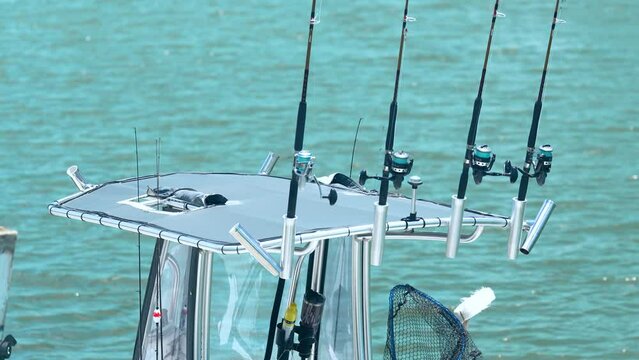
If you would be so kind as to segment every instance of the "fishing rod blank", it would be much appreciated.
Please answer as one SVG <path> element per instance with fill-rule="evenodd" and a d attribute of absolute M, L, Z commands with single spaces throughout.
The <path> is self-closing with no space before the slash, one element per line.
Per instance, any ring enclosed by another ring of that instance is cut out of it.
<path fill-rule="evenodd" d="M 467 143 L 464 162 L 459 182 L 457 194 L 452 196 L 451 213 L 451 217 L 448 230 L 446 256 L 453 259 L 456 255 L 460 237 L 466 192 L 467 188 L 470 168 L 473 167 L 473 177 L 477 183 L 481 182 L 481 177 L 487 173 L 491 169 L 495 159 L 495 156 L 486 144 L 476 148 L 475 143 L 482 104 L 482 96 L 492 41 L 496 18 L 504 15 L 498 12 L 499 0 L 495 2 L 489 35 L 485 55 L 479 86 L 478 93 L 474 101 L 473 111 L 467 139 Z"/>
<path fill-rule="evenodd" d="M 287 211 L 284 221 L 284 225 L 282 245 L 281 266 L 283 270 L 280 276 L 283 279 L 289 279 L 292 269 L 292 261 L 294 246 L 297 195 L 300 182 L 300 178 L 305 177 L 312 167 L 312 162 L 313 158 L 308 151 L 303 151 L 303 145 L 307 106 L 306 102 L 313 34 L 314 26 L 316 22 L 315 15 L 316 0 L 312 0 L 312 6 L 309 25 L 309 32 L 306 55 L 301 98 L 298 108 L 298 112 L 294 145 L 294 161 L 290 184 Z"/>
<path fill-rule="evenodd" d="M 296 209 L 298 190 L 300 183 L 300 178 L 305 178 L 309 173 L 312 168 L 312 162 L 314 158 L 307 151 L 303 151 L 303 145 L 307 105 L 306 100 L 312 44 L 314 25 L 318 22 L 315 17 L 316 0 L 312 0 L 311 11 L 309 23 L 309 29 L 301 98 L 298 109 L 294 146 L 294 160 L 289 190 L 287 212 L 284 218 L 280 264 L 282 269 L 275 296 L 274 303 L 271 315 L 268 339 L 265 351 L 265 360 L 270 359 L 272 353 L 272 349 L 279 311 L 285 280 L 291 277 L 294 248 L 294 241 L 296 230 Z"/>
<path fill-rule="evenodd" d="M 413 21 L 413 18 L 408 17 L 408 7 L 409 1 L 405 0 L 405 4 L 399 50 L 393 97 L 390 107 L 385 149 L 383 173 L 382 177 L 369 177 L 364 170 L 360 175 L 360 185 L 370 178 L 374 178 L 381 181 L 379 196 L 378 202 L 375 203 L 375 207 L 371 246 L 371 264 L 377 266 L 381 264 L 383 252 L 383 244 L 386 233 L 386 223 L 388 207 L 387 202 L 389 183 L 392 180 L 395 187 L 399 188 L 403 180 L 404 176 L 408 175 L 412 167 L 413 159 L 406 153 L 401 151 L 393 152 L 394 142 L 394 136 L 397 114 L 397 102 L 399 82 L 400 77 L 404 46 L 407 32 L 406 25 L 408 21 Z"/>
<path fill-rule="evenodd" d="M 544 185 L 547 174 L 550 170 L 552 161 L 552 147 L 547 144 L 540 147 L 536 160 L 534 160 L 535 150 L 535 146 L 542 107 L 543 94 L 549 61 L 555 27 L 559 23 L 564 22 L 557 17 L 559 9 L 560 0 L 556 0 L 544 65 L 541 78 L 539 91 L 537 99 L 534 105 L 533 115 L 528 138 L 526 154 L 523 169 L 518 169 L 522 174 L 518 195 L 517 197 L 513 198 L 513 205 L 511 215 L 511 225 L 508 243 L 508 255 L 510 259 L 516 258 L 519 249 L 521 232 L 523 224 L 523 220 L 529 179 L 535 177 L 539 185 Z M 534 167 L 534 173 L 530 174 L 531 167 Z"/>

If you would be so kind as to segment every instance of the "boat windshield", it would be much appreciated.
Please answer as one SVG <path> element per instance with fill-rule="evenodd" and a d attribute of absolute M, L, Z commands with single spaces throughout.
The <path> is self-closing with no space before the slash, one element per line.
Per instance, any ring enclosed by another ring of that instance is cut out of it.
<path fill-rule="evenodd" d="M 269 324 L 278 278 L 273 276 L 248 254 L 236 255 L 213 254 L 209 309 L 208 344 L 209 358 L 222 359 L 263 359 L 269 331 Z M 188 357 L 193 346 L 193 314 L 195 302 L 197 267 L 196 255 L 199 250 L 175 243 L 159 241 L 153 263 L 145 304 L 149 311 L 145 321 L 141 359 L 184 359 Z M 322 292 L 326 298 L 320 329 L 319 345 L 317 351 L 320 359 L 352 359 L 351 249 L 351 240 L 347 238 L 330 240 L 326 260 L 325 275 Z M 305 269 L 309 259 L 305 259 L 299 279 L 295 301 L 301 310 L 307 274 Z M 289 296 L 290 279 L 285 289 L 280 314 L 284 312 Z M 153 309 L 161 309 L 161 323 L 154 321 Z M 157 294 L 157 267 L 160 271 L 161 298 Z"/>
<path fill-rule="evenodd" d="M 142 359 L 185 359 L 187 355 L 187 317 L 189 310 L 189 288 L 190 278 L 195 275 L 191 265 L 192 249 L 188 247 L 174 243 L 165 242 L 161 255 L 161 292 L 161 297 L 157 297 L 157 286 L 153 286 L 151 297 L 147 299 L 150 311 L 146 321 L 144 341 L 142 347 Z M 154 315 L 152 309 L 161 309 L 161 326 L 154 321 Z M 155 353 L 164 355 L 159 357 Z M 155 276 L 150 277 L 155 280 Z"/>
<path fill-rule="evenodd" d="M 220 256 L 216 254 L 213 261 L 213 281 L 211 294 L 209 358 L 232 359 L 262 359 L 268 334 L 270 316 L 273 304 L 273 299 L 278 279 L 272 276 L 250 256 Z M 350 239 L 334 239 L 330 241 L 324 286 L 324 293 L 326 300 L 320 331 L 319 359 L 352 359 L 351 282 L 350 276 L 351 250 Z M 296 303 L 301 308 L 307 274 L 303 270 L 299 280 Z M 285 288 L 281 313 L 283 313 L 289 289 Z"/>

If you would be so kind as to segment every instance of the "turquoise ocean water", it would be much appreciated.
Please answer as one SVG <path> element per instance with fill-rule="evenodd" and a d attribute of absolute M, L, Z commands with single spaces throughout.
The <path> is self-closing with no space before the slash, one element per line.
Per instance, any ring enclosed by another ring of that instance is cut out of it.
<path fill-rule="evenodd" d="M 63 171 L 71 164 L 79 164 L 89 181 L 100 182 L 136 175 L 132 128 L 138 127 L 142 173 L 154 173 L 154 140 L 162 136 L 162 171 L 224 171 L 255 172 L 268 150 L 284 156 L 274 173 L 288 175 L 308 30 L 309 1 L 0 1 L 0 225 L 20 230 L 6 328 L 19 339 L 15 359 L 129 359 L 134 339 L 137 309 L 137 237 L 47 215 L 47 204 L 75 190 Z M 568 0 L 561 15 L 568 23 L 558 27 L 553 47 L 538 142 L 555 145 L 555 163 L 545 187 L 530 186 L 527 218 L 531 218 L 545 197 L 555 200 L 558 207 L 533 253 L 514 262 L 506 260 L 506 232 L 489 231 L 475 244 L 461 247 L 457 260 L 444 259 L 444 243 L 394 243 L 383 268 L 372 270 L 374 340 L 378 354 L 385 340 L 387 291 L 396 283 L 409 283 L 451 306 L 478 286 L 491 286 L 498 297 L 492 308 L 471 325 L 476 342 L 489 359 L 639 359 L 639 147 L 638 143 L 639 8 L 634 0 Z M 410 14 L 418 19 L 410 24 L 400 91 L 396 147 L 412 152 L 417 157 L 413 172 L 425 180 L 420 196 L 447 203 L 456 188 L 490 20 L 492 0 L 452 1 L 412 1 Z M 348 172 L 352 141 L 358 119 L 363 117 L 355 159 L 355 169 L 379 170 L 392 91 L 403 1 L 323 1 L 315 36 L 309 89 L 306 146 L 318 155 L 317 173 Z M 497 23 L 486 85 L 478 143 L 490 143 L 500 159 L 522 163 L 534 99 L 537 94 L 554 1 L 504 1 L 501 8 L 508 16 Z M 486 179 L 481 186 L 470 185 L 467 206 L 508 215 L 517 188 L 498 179 Z M 144 260 L 147 264 L 153 241 L 143 240 Z"/>

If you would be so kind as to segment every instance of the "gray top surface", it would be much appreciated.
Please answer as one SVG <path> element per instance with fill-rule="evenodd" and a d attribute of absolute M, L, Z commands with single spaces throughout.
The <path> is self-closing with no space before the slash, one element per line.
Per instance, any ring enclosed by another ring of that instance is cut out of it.
<path fill-rule="evenodd" d="M 160 175 L 160 187 L 192 188 L 205 193 L 220 194 L 228 199 L 227 205 L 215 206 L 172 214 L 137 208 L 131 205 L 137 196 L 137 183 L 135 178 L 105 183 L 92 190 L 59 201 L 52 205 L 65 209 L 97 214 L 106 217 L 154 225 L 160 228 L 212 241 L 221 244 L 238 244 L 227 232 L 234 224 L 240 223 L 256 238 L 261 241 L 281 237 L 283 220 L 286 210 L 290 180 L 278 177 L 254 175 L 209 173 L 176 173 Z M 378 197 L 377 193 L 344 188 L 339 185 L 331 186 L 321 185 L 323 194 L 327 195 L 332 186 L 338 193 L 337 203 L 331 207 L 327 199 L 321 199 L 317 183 L 308 183 L 298 192 L 297 211 L 297 234 L 319 230 L 371 224 L 373 220 L 373 209 Z M 403 196 L 389 196 L 388 222 L 399 220 L 409 215 L 411 200 Z M 417 200 L 417 215 L 426 218 L 450 217 L 450 207 L 425 200 Z M 140 191 L 143 195 L 148 187 L 155 187 L 157 178 L 148 176 L 140 179 Z M 487 217 L 502 217 L 468 210 L 464 216 Z"/>

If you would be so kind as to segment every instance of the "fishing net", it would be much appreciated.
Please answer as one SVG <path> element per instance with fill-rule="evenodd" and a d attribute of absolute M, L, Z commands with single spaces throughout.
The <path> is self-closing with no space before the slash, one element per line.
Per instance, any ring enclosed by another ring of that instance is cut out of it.
<path fill-rule="evenodd" d="M 391 290 L 389 298 L 389 310 L 387 340 L 384 356 L 384 360 L 422 360 L 426 359 L 441 360 L 467 360 L 482 359 L 481 353 L 472 340 L 462 324 L 450 310 L 434 299 L 409 285 L 397 285 Z"/>

